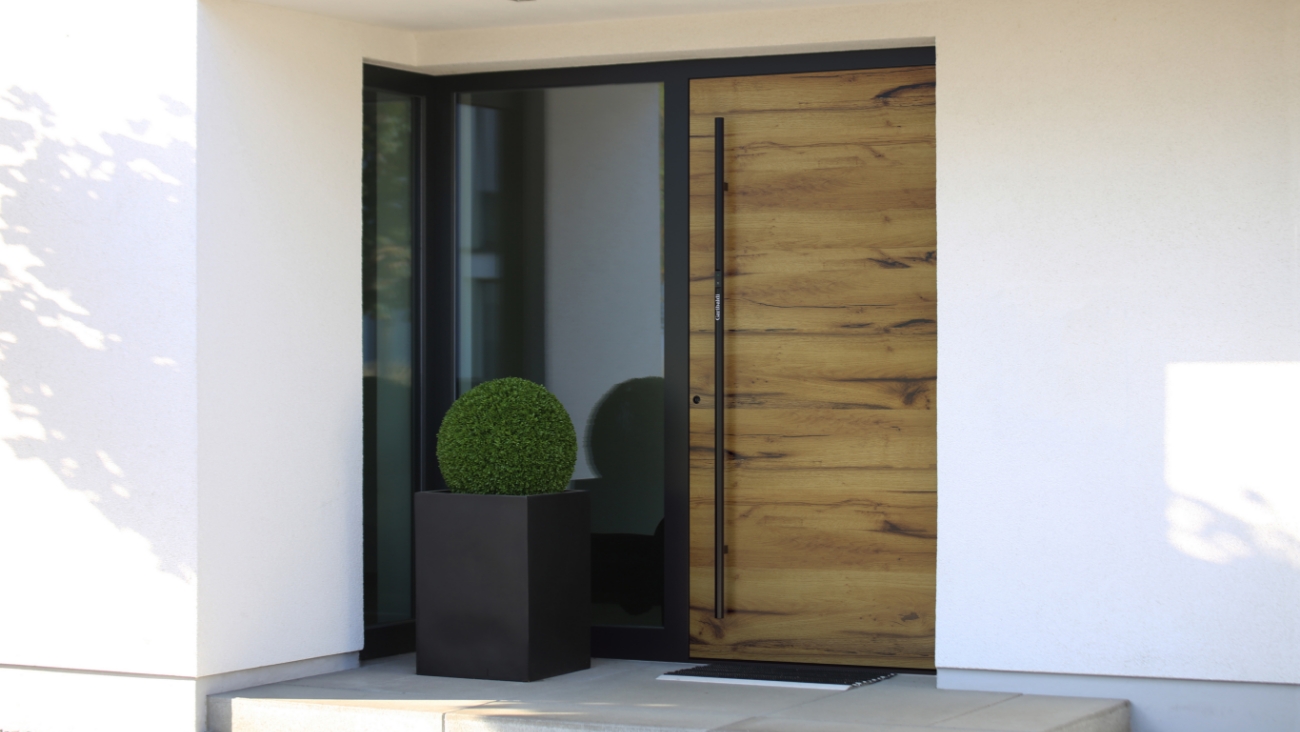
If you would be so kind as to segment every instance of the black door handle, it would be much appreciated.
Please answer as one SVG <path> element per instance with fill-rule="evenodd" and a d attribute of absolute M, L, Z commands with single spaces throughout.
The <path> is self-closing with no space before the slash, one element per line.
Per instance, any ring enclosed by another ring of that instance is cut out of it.
<path fill-rule="evenodd" d="M 723 294 L 724 260 L 724 119 L 718 116 L 715 120 L 715 290 L 714 297 L 715 319 L 715 618 L 720 619 L 725 616 L 724 582 L 724 521 L 725 515 L 724 470 L 725 465 L 724 420 L 725 394 Z"/>

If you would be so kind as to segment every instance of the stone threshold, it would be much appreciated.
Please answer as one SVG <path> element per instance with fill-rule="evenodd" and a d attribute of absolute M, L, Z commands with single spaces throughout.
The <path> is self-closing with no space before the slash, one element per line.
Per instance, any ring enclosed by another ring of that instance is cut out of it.
<path fill-rule="evenodd" d="M 690 664 L 596 659 L 591 669 L 529 684 L 417 676 L 412 654 L 373 661 L 355 669 L 209 696 L 207 703 L 209 732 L 674 732 L 720 730 L 744 732 L 919 732 L 923 730 L 1002 732 L 1130 732 L 1128 701 L 936 689 L 935 676 L 911 674 L 845 691 L 835 691 L 718 684 L 671 683 L 656 679 L 661 674 Z"/>

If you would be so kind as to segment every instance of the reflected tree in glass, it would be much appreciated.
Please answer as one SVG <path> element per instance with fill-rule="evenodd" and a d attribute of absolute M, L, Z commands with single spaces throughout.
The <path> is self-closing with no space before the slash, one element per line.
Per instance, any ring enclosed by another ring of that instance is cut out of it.
<path fill-rule="evenodd" d="M 412 257 L 415 207 L 413 177 L 415 166 L 413 141 L 415 100 L 408 96 L 367 89 L 364 106 L 363 191 L 364 511 L 364 614 L 367 627 L 412 619 L 411 558 L 412 428 Z"/>

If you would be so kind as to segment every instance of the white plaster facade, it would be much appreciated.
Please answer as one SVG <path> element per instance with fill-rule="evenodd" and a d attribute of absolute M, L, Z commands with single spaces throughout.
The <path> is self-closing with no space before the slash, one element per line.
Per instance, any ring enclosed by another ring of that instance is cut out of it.
<path fill-rule="evenodd" d="M 0 0 L 0 552 L 0 730 L 201 730 L 205 694 L 354 664 L 361 641 L 360 103 L 363 61 L 440 73 L 681 58 L 929 45 L 937 47 L 940 341 L 938 655 L 941 686 L 1131 698 L 1135 730 L 1288 730 L 1300 726 L 1300 394 L 1300 0 L 952 0 L 824 6 L 801 4 L 663 6 L 663 15 L 602 17 L 575 0 L 553 0 L 570 14 L 531 25 L 401 27 L 346 0 L 293 0 L 294 10 L 234 0 L 124 0 L 114 3 Z"/>

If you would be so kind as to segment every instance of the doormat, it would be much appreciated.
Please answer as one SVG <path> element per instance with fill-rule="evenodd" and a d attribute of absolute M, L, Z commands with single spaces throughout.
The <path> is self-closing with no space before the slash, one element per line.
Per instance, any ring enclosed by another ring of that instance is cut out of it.
<path fill-rule="evenodd" d="M 805 665 L 738 662 L 718 662 L 669 672 L 658 676 L 659 680 L 783 687 L 831 690 L 844 690 L 875 683 L 895 677 L 897 673 L 868 668 L 811 666 Z"/>

